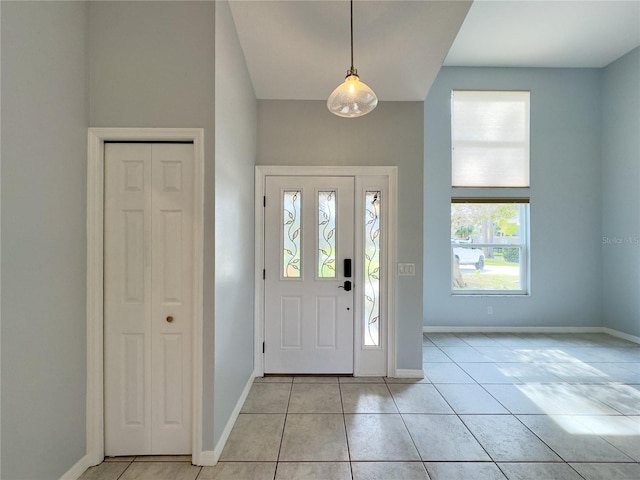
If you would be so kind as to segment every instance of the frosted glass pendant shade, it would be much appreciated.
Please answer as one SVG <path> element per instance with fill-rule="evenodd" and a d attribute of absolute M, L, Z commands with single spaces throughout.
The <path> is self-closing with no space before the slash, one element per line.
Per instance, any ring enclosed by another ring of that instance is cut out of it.
<path fill-rule="evenodd" d="M 350 70 L 344 82 L 337 87 L 328 98 L 327 103 L 328 109 L 334 114 L 338 116 L 350 118 L 358 117 L 366 114 L 373 110 L 377 105 L 378 101 L 377 97 L 370 87 L 360 80 L 357 74 L 354 70 Z"/>

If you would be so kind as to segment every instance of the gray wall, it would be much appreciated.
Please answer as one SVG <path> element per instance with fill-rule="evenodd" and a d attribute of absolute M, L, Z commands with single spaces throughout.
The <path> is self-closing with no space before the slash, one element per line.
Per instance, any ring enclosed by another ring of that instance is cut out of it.
<path fill-rule="evenodd" d="M 602 133 L 602 180 L 603 202 L 602 220 L 603 286 L 604 297 L 603 320 L 604 326 L 640 337 L 640 119 L 640 48 L 637 48 L 604 69 L 602 91 L 603 128 Z"/>
<path fill-rule="evenodd" d="M 424 326 L 601 326 L 602 279 L 600 145 L 601 104 L 600 99 L 600 71 L 596 69 L 526 69 L 445 67 L 440 72 L 425 102 L 424 233 L 425 270 L 424 281 Z M 450 245 L 451 156 L 450 149 L 450 94 L 452 89 L 531 90 L 531 161 L 530 214 L 531 284 L 529 296 L 451 296 Z M 487 306 L 493 306 L 493 315 L 487 315 Z"/>
<path fill-rule="evenodd" d="M 216 444 L 253 370 L 254 309 L 253 294 L 254 259 L 254 168 L 256 153 L 256 100 L 229 7 L 228 2 L 216 2 L 216 38 L 215 57 L 216 61 L 215 146 L 215 187 L 216 191 L 215 206 L 216 231 L 215 244 L 215 280 L 216 290 L 215 313 L 215 381 L 214 404 L 214 439 Z"/>
<path fill-rule="evenodd" d="M 0 477 L 8 479 L 57 479 L 85 455 L 86 301 L 85 281 L 86 275 L 86 130 L 88 119 L 86 28 L 87 24 L 87 5 L 79 2 L 3 2 L 1 6 L 2 108 L 2 278 L 2 466 Z"/>
<path fill-rule="evenodd" d="M 416 264 L 416 277 L 399 277 L 397 296 L 397 340 L 398 348 L 397 367 L 401 369 L 421 369 L 422 293 L 422 248 L 423 102 L 381 102 L 372 113 L 357 119 L 345 119 L 334 116 L 327 110 L 325 101 L 265 101 L 258 101 L 258 144 L 257 165 L 289 165 L 398 166 L 398 261 Z"/>
<path fill-rule="evenodd" d="M 204 263 L 204 382 L 203 405 L 203 449 L 213 449 L 213 413 L 214 317 L 214 200 L 215 174 L 214 148 L 215 124 L 215 2 L 90 2 L 90 126 L 99 127 L 204 127 L 205 146 Z"/>

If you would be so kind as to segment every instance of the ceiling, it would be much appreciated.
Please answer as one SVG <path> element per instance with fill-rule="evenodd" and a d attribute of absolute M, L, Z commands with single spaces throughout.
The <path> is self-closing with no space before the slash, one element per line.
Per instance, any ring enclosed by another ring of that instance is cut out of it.
<path fill-rule="evenodd" d="M 445 65 L 466 66 L 520 67 L 603 67 L 640 45 L 640 0 L 560 1 L 529 1 L 515 0 L 507 1 L 475 0 L 445 60 Z"/>
<path fill-rule="evenodd" d="M 462 0 L 389 0 L 356 0 L 353 7 L 354 39 L 354 64 L 362 80 L 373 88 L 381 101 L 423 101 L 441 66 L 558 67 L 602 67 L 640 45 L 640 0 L 557 1 L 535 0 L 477 0 L 473 3 Z M 231 0 L 231 10 L 257 98 L 270 99 L 324 100 L 343 79 L 350 65 L 349 4 L 347 0 L 254 1 Z"/>

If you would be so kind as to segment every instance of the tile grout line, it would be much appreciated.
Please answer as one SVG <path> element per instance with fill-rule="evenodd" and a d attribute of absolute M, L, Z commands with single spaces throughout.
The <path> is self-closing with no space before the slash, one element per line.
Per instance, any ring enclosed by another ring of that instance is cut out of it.
<path fill-rule="evenodd" d="M 388 384 L 386 384 L 388 390 L 395 405 L 401 420 L 417 453 L 420 460 L 419 462 L 422 466 L 426 475 L 427 480 L 431 478 L 429 474 L 425 463 L 427 462 L 422 456 L 414 438 L 411 432 L 406 423 L 405 419 L 404 414 L 400 412 L 400 409 L 397 404 L 394 396 L 390 389 Z"/>
<path fill-rule="evenodd" d="M 132 460 L 130 462 L 129 461 L 127 466 L 123 471 L 123 472 L 118 476 L 116 480 L 120 480 L 123 476 L 127 470 L 128 470 L 135 460 L 136 457 L 134 456 Z M 104 463 L 104 460 L 103 461 Z"/>
<path fill-rule="evenodd" d="M 278 467 L 280 463 L 280 455 L 281 453 L 285 430 L 289 413 L 289 409 L 291 401 L 293 391 L 294 381 L 295 377 L 292 377 L 292 380 L 290 384 L 288 400 L 283 423 L 282 432 L 280 438 L 280 442 L 278 450 L 278 454 L 276 458 L 274 473 L 274 480 L 277 478 Z"/>
<path fill-rule="evenodd" d="M 506 478 L 506 474 L 499 467 L 496 460 L 491 456 L 484 446 L 464 422 L 460 416 L 460 415 L 438 388 L 436 383 L 432 383 L 434 388 L 451 409 L 456 417 L 464 428 L 465 428 L 491 460 L 491 461 L 501 472 Z M 475 382 L 468 385 L 476 385 L 481 386 L 479 382 L 465 370 L 460 366 L 458 362 L 445 352 L 442 350 L 440 345 L 436 345 L 436 348 L 449 358 L 453 364 L 467 374 Z M 476 352 L 478 351 L 462 339 L 461 340 Z M 459 338 L 456 334 L 456 338 Z M 505 408 L 505 410 L 509 410 Z"/>
<path fill-rule="evenodd" d="M 338 391 L 340 398 L 340 402 L 342 411 L 342 415 L 346 446 L 347 448 L 347 454 L 349 466 L 349 470 L 351 478 L 353 480 L 353 469 L 351 451 L 350 453 L 349 439 L 346 422 L 346 417 L 344 407 L 344 403 L 342 393 L 342 387 L 341 383 L 338 378 Z"/>

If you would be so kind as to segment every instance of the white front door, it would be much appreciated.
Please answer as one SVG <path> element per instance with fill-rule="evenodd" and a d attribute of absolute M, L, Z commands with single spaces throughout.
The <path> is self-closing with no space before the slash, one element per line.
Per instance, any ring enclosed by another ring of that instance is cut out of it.
<path fill-rule="evenodd" d="M 194 184 L 193 144 L 126 144 L 105 144 L 104 241 L 104 370 L 105 452 L 106 456 L 166 454 L 191 454 L 192 339 L 193 241 L 194 210 L 193 193 Z"/>
<path fill-rule="evenodd" d="M 334 176 L 266 176 L 265 236 L 265 344 L 264 373 L 331 374 L 353 374 L 354 320 L 353 290 L 348 287 L 354 282 L 352 266 L 354 250 L 354 178 Z"/>

